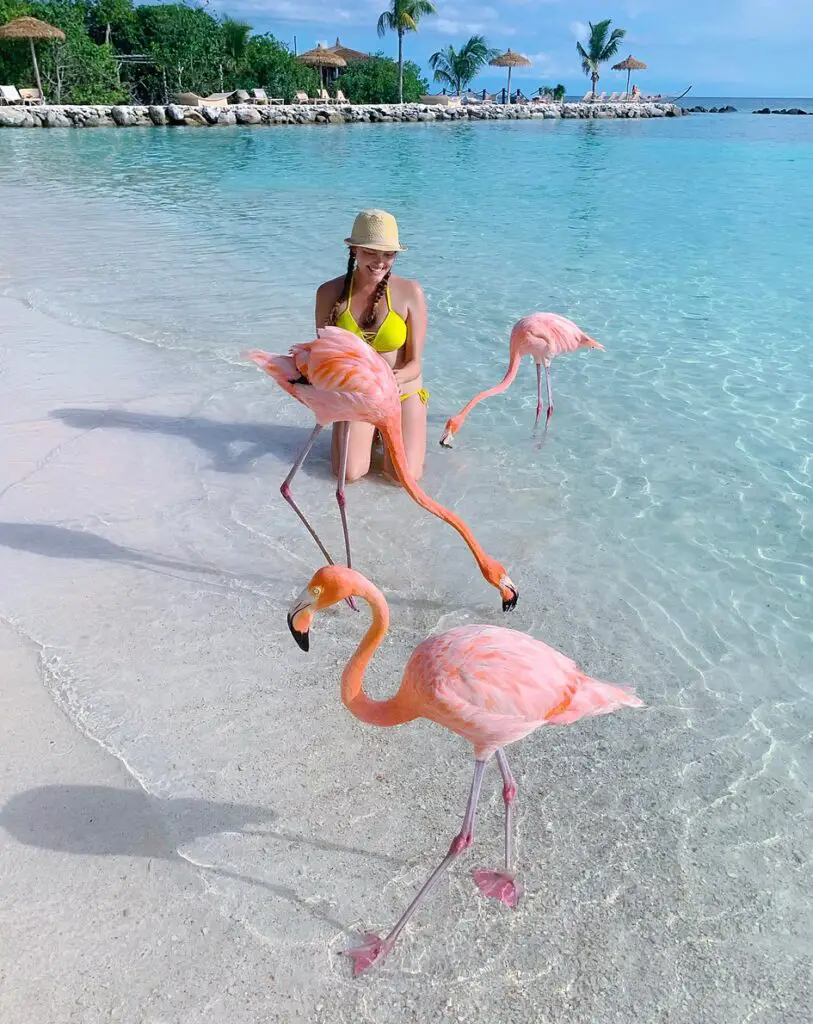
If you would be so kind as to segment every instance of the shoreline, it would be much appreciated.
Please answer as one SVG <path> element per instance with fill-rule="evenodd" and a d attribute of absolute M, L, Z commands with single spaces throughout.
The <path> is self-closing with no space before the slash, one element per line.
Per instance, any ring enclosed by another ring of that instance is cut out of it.
<path fill-rule="evenodd" d="M 674 103 L 628 103 L 494 104 L 452 107 L 424 104 L 383 104 L 235 105 L 230 107 L 166 105 L 51 105 L 38 107 L 0 106 L 0 128 L 130 127 L 263 125 L 385 123 L 406 123 L 446 121 L 594 119 L 641 119 L 684 116 L 682 108 Z"/>

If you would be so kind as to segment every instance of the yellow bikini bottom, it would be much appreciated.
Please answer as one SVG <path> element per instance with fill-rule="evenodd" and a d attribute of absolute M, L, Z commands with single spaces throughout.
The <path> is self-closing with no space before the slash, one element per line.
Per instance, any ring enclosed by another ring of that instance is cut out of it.
<path fill-rule="evenodd" d="M 403 402 L 416 394 L 424 405 L 428 405 L 429 394 L 428 390 L 422 388 L 411 393 L 400 396 L 400 401 Z"/>

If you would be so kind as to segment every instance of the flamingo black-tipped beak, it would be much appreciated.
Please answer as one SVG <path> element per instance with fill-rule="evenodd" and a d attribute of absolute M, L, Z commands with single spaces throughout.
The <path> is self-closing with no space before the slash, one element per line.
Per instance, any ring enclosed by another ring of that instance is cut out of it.
<path fill-rule="evenodd" d="M 289 613 L 287 617 L 288 626 L 291 633 L 298 646 L 305 652 L 309 652 L 309 631 L 301 631 L 296 628 L 293 621 L 295 613 Z"/>
<path fill-rule="evenodd" d="M 447 448 L 453 448 L 452 442 L 453 434 L 446 430 L 439 440 L 439 446 Z"/>
<path fill-rule="evenodd" d="M 513 610 L 517 604 L 519 595 L 517 590 L 514 588 L 510 588 L 512 596 L 508 598 L 503 598 L 502 606 L 503 612 L 507 612 Z"/>

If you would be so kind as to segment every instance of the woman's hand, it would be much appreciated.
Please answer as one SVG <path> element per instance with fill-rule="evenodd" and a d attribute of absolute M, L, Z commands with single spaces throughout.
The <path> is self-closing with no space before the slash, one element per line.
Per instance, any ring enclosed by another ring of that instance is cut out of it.
<path fill-rule="evenodd" d="M 414 360 L 392 371 L 393 372 L 399 392 L 402 396 L 405 387 L 420 376 L 420 366 Z"/>

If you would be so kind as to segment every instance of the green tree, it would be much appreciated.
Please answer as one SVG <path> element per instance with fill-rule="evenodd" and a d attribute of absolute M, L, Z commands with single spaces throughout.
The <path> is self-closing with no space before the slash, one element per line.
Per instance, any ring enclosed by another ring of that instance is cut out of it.
<path fill-rule="evenodd" d="M 483 66 L 499 52 L 489 47 L 483 35 L 472 35 L 458 52 L 452 45 L 432 54 L 429 59 L 429 63 L 434 72 L 434 81 L 451 86 L 459 96 L 467 88 Z"/>
<path fill-rule="evenodd" d="M 314 93 L 319 83 L 318 72 L 299 63 L 285 45 L 269 35 L 254 35 L 248 42 L 239 73 L 239 84 L 246 88 L 262 87 L 267 89 L 269 95 L 283 97 L 286 102 L 292 102 L 296 90 L 304 90 L 310 94 Z"/>
<path fill-rule="evenodd" d="M 381 54 L 377 54 L 364 61 L 353 62 L 342 72 L 338 84 L 351 103 L 394 103 L 398 101 L 400 87 L 404 102 L 417 102 L 428 90 L 428 82 L 421 76 L 419 67 L 410 61 L 404 63 L 401 75 L 397 63 Z"/>
<path fill-rule="evenodd" d="M 243 59 L 251 36 L 252 28 L 249 24 L 227 17 L 222 20 L 221 25 L 224 51 L 233 63 L 234 67 L 238 67 Z"/>
<path fill-rule="evenodd" d="M 539 91 L 540 95 L 549 97 L 556 102 L 560 102 L 564 101 L 566 93 L 565 85 L 559 84 L 554 87 L 548 86 L 540 87 Z"/>
<path fill-rule="evenodd" d="M 398 103 L 404 103 L 404 77 L 403 38 L 406 33 L 417 31 L 419 23 L 422 17 L 437 13 L 435 6 L 428 0 L 390 0 L 390 8 L 379 16 L 377 27 L 378 35 L 383 38 L 388 31 L 396 32 L 398 39 Z"/>
<path fill-rule="evenodd" d="M 600 78 L 600 67 L 616 55 L 620 42 L 626 34 L 626 29 L 614 29 L 610 35 L 611 19 L 606 19 L 596 24 L 588 23 L 590 32 L 586 48 L 580 41 L 576 43 L 577 52 L 581 58 L 583 72 L 591 78 L 593 98 L 596 94 L 596 85 Z"/>
<path fill-rule="evenodd" d="M 110 43 L 117 53 L 131 53 L 133 45 L 137 37 L 138 25 L 135 10 L 131 0 L 86 0 L 86 22 L 88 33 L 97 44 Z"/>
<path fill-rule="evenodd" d="M 175 92 L 191 91 L 204 96 L 216 91 L 220 81 L 220 66 L 224 51 L 220 24 L 202 8 L 193 8 L 180 4 L 159 4 L 138 7 L 136 11 L 140 38 L 138 51 L 150 54 L 155 66 L 143 73 L 140 80 L 141 90 L 151 102 L 164 96 L 164 82 L 168 91 Z"/>

